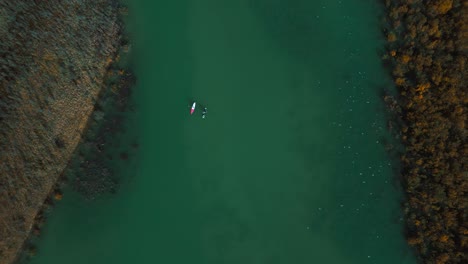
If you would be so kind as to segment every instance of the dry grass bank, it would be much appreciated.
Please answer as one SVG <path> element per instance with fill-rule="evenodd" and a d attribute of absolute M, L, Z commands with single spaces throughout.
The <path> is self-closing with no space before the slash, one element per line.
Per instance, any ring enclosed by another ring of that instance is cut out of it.
<path fill-rule="evenodd" d="M 116 1 L 108 0 L 35 1 L 27 0 L 8 1 L 0 0 L 0 263 L 4 264 L 13 262 L 20 248 L 30 232 L 37 214 L 69 160 L 80 139 L 96 100 L 103 87 L 103 81 L 107 68 L 113 60 L 119 45 L 120 29 L 118 22 L 118 7 Z"/>

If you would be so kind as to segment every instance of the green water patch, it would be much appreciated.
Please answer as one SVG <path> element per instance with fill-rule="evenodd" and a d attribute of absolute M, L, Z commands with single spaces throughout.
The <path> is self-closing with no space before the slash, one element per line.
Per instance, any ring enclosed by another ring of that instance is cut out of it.
<path fill-rule="evenodd" d="M 378 24 L 379 7 L 369 1 L 348 3 L 319 1 L 188 1 L 139 1 L 129 3 L 129 24 L 135 56 L 134 67 L 138 80 L 134 98 L 139 111 L 131 131 L 139 130 L 138 166 L 128 167 L 120 173 L 134 175 L 113 198 L 100 200 L 90 205 L 72 197 L 66 198 L 51 218 L 37 257 L 32 263 L 233 263 L 415 263 L 401 233 L 403 224 L 399 205 L 400 191 L 392 182 L 394 165 L 387 155 L 382 140 L 387 139 L 384 106 L 379 96 L 382 87 L 390 84 L 380 66 L 378 51 L 382 44 Z M 202 120 L 200 108 L 191 116 L 188 109 L 193 100 L 209 109 L 207 117 Z"/>

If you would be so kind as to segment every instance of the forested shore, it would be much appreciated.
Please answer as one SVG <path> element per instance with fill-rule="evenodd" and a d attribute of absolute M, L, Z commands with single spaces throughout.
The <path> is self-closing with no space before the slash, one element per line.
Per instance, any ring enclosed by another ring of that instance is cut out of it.
<path fill-rule="evenodd" d="M 41 1 L 0 1 L 0 177 L 0 264 L 11 264 L 18 256 L 29 234 L 38 234 L 43 219 L 41 211 L 45 201 L 58 200 L 63 196 L 60 192 L 54 189 L 89 124 L 89 119 L 94 110 L 97 100 L 109 84 L 105 81 L 111 75 L 121 75 L 122 85 L 116 88 L 127 85 L 134 79 L 124 71 L 113 69 L 112 65 L 118 58 L 119 47 L 123 46 L 121 35 L 122 28 L 118 13 L 126 11 L 115 0 Z M 125 91 L 113 91 L 120 95 L 125 96 Z"/>
<path fill-rule="evenodd" d="M 417 255 L 422 263 L 468 263 L 468 233 L 467 204 L 468 177 L 467 159 L 468 155 L 466 123 L 468 99 L 466 95 L 467 87 L 466 62 L 468 47 L 468 36 L 467 23 L 468 5 L 466 1 L 447 0 L 424 1 L 420 0 L 386 0 L 387 18 L 386 32 L 388 44 L 387 54 L 383 58 L 392 71 L 392 75 L 398 91 L 396 96 L 387 95 L 385 99 L 399 121 L 398 137 L 406 147 L 401 157 L 401 180 L 406 193 L 406 201 L 404 205 L 407 241 L 415 250 Z"/>

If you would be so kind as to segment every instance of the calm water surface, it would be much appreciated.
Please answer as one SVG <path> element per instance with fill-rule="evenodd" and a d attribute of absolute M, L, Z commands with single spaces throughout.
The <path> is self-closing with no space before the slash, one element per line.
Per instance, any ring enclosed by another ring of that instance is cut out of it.
<path fill-rule="evenodd" d="M 392 176 L 395 166 L 385 153 L 382 141 L 387 137 L 383 106 L 378 98 L 380 89 L 389 83 L 379 61 L 378 51 L 383 45 L 379 31 L 379 8 L 373 1 L 249 0 L 136 0 L 130 1 L 129 30 L 132 37 L 138 83 L 135 97 L 138 109 L 137 125 L 129 125 L 129 133 L 138 134 L 140 146 L 135 163 L 118 166 L 125 183 L 118 194 L 90 203 L 69 192 L 52 213 L 40 240 L 37 255 L 30 264 L 127 263 L 257 264 L 348 263 L 415 263 L 401 233 L 403 224 L 399 207 L 400 195 Z M 207 118 L 202 120 L 200 109 L 191 117 L 188 106 L 193 99 L 209 110 Z"/>

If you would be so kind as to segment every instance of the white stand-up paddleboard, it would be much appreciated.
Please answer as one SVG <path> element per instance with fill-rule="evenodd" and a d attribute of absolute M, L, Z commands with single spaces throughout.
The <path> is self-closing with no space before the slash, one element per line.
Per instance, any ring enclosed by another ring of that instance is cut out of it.
<path fill-rule="evenodd" d="M 194 102 L 191 108 L 190 113 L 192 115 L 194 113 L 196 105 L 196 102 Z"/>

